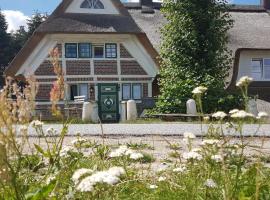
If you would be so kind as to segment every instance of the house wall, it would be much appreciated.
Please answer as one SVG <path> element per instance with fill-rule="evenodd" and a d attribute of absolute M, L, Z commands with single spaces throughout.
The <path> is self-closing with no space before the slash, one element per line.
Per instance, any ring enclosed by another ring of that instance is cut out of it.
<path fill-rule="evenodd" d="M 119 91 L 119 99 L 122 100 L 122 83 L 140 83 L 142 86 L 142 98 L 148 98 L 153 96 L 152 84 L 158 72 L 157 67 L 140 43 L 133 36 L 106 36 L 102 38 L 91 35 L 52 35 L 47 38 L 47 42 L 42 41 L 43 45 L 39 45 L 35 51 L 37 55 L 31 55 L 22 67 L 18 73 L 19 74 L 31 75 L 34 74 L 36 79 L 39 84 L 39 89 L 36 98 L 39 102 L 37 104 L 40 108 L 44 108 L 49 105 L 49 93 L 53 82 L 56 79 L 48 52 L 52 48 L 57 47 L 60 53 L 59 59 L 59 63 L 65 71 L 65 81 L 68 85 L 73 84 L 87 83 L 89 91 L 87 99 L 92 100 L 98 100 L 97 83 L 118 83 L 120 88 Z M 110 59 L 104 58 L 65 58 L 65 43 L 81 43 L 80 42 L 93 43 L 91 44 L 112 43 L 117 43 L 117 58 Z M 144 107 L 141 101 L 137 101 L 139 111 L 141 112 Z M 66 91 L 67 96 L 66 99 L 69 99 L 70 95 L 69 87 Z M 48 110 L 44 113 L 40 113 L 44 116 L 49 116 Z M 90 94 L 90 87 L 92 92 Z"/>
<path fill-rule="evenodd" d="M 258 51 L 260 50 L 247 50 L 245 51 L 241 51 L 240 56 L 239 64 L 239 68 L 237 80 L 238 80 L 243 76 L 251 76 L 251 63 L 252 59 L 265 58 L 270 58 L 270 50 Z M 249 88 L 249 94 L 256 96 L 257 96 L 261 99 L 268 101 L 270 101 L 270 79 L 265 79 L 261 78 L 263 79 L 255 79 L 251 84 Z"/>

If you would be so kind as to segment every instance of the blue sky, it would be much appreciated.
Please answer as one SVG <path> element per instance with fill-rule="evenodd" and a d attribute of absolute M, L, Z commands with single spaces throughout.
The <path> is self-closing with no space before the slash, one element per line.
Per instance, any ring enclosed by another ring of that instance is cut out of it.
<path fill-rule="evenodd" d="M 0 0 L 0 9 L 2 10 L 6 17 L 9 27 L 9 31 L 19 29 L 17 28 L 21 25 L 25 25 L 26 24 L 26 20 L 36 11 L 42 12 L 45 13 L 45 12 L 50 14 L 62 0 Z M 230 0 L 235 4 L 259 4 L 261 0 Z M 128 0 L 122 0 L 125 1 L 130 1 Z M 133 1 L 137 1 L 135 0 L 130 0 Z"/>

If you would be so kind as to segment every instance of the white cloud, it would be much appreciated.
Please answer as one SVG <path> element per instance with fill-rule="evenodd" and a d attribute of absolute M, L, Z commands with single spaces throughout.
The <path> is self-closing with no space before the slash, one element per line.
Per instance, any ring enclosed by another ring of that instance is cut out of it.
<path fill-rule="evenodd" d="M 29 19 L 30 18 L 20 11 L 14 10 L 4 10 L 1 12 L 5 15 L 7 23 L 8 23 L 8 32 L 14 31 L 18 30 L 20 26 L 25 26 L 26 28 L 27 19 Z"/>

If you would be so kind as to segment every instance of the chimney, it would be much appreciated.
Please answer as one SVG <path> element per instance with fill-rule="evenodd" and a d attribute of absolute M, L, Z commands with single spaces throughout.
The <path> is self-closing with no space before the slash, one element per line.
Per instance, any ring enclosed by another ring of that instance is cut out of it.
<path fill-rule="evenodd" d="M 141 0 L 142 13 L 146 13 L 151 14 L 155 12 L 153 8 L 153 0 Z"/>
<path fill-rule="evenodd" d="M 262 2 L 263 7 L 267 10 L 270 10 L 270 0 L 261 0 Z"/>

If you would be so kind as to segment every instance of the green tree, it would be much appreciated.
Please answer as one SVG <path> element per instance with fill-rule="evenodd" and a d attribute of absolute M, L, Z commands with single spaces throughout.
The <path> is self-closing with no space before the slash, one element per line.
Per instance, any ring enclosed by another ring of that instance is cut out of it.
<path fill-rule="evenodd" d="M 212 0 L 164 0 L 162 11 L 168 22 L 162 29 L 162 37 L 163 41 L 161 45 L 161 66 L 160 77 L 161 94 L 157 103 L 158 112 L 168 113 L 177 112 L 185 112 L 185 101 L 192 97 L 192 90 L 197 86 L 202 85 L 209 88 L 206 97 L 205 111 L 209 112 L 218 106 L 222 99 L 216 99 L 220 93 L 224 93 L 225 79 L 227 77 L 231 63 L 231 56 L 227 47 L 228 37 L 227 32 L 233 25 L 233 21 L 228 11 L 228 8 L 225 0 L 214 1 Z"/>
<path fill-rule="evenodd" d="M 13 57 L 17 56 L 16 55 L 21 49 L 24 45 L 27 40 L 28 40 L 28 32 L 26 31 L 24 26 L 20 26 L 20 27 L 17 31 L 12 33 L 12 43 L 13 53 Z"/>
<path fill-rule="evenodd" d="M 30 37 L 39 26 L 42 23 L 48 18 L 48 15 L 45 13 L 46 14 L 40 13 L 36 11 L 34 15 L 33 14 L 32 18 L 27 20 L 28 32 L 28 37 Z"/>

